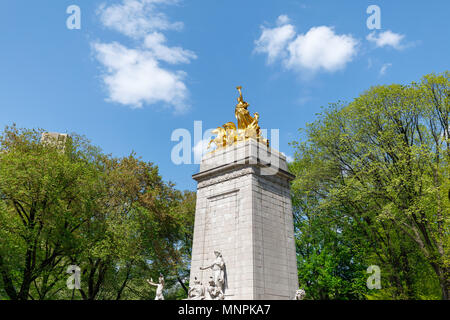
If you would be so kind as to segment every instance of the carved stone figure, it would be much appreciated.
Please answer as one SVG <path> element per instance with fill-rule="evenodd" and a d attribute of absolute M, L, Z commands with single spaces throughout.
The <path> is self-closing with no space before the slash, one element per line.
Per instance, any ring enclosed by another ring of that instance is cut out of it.
<path fill-rule="evenodd" d="M 306 294 L 306 292 L 302 289 L 298 289 L 300 290 L 296 290 L 296 294 L 295 295 L 294 300 L 303 300 Z"/>
<path fill-rule="evenodd" d="M 216 258 L 213 263 L 209 266 L 204 267 L 200 267 L 200 270 L 203 270 L 212 269 L 213 273 L 213 279 L 216 286 L 217 286 L 224 294 L 227 287 L 227 283 L 226 266 L 223 258 L 220 252 L 218 251 L 214 251 Z"/>
<path fill-rule="evenodd" d="M 194 284 L 195 285 L 191 286 L 188 292 L 188 300 L 204 300 L 205 298 L 205 292 L 204 287 L 200 281 L 195 276 Z"/>
<path fill-rule="evenodd" d="M 209 297 L 210 300 L 224 300 L 224 295 L 221 289 L 217 287 L 215 282 L 213 278 L 211 276 L 209 283 L 209 287 L 208 285 L 207 290 Z"/>
<path fill-rule="evenodd" d="M 146 281 L 152 286 L 156 286 L 157 287 L 156 292 L 155 300 L 164 300 L 163 292 L 164 286 L 164 278 L 162 274 L 160 274 L 159 281 L 159 283 L 153 283 L 153 279 L 152 279 Z"/>

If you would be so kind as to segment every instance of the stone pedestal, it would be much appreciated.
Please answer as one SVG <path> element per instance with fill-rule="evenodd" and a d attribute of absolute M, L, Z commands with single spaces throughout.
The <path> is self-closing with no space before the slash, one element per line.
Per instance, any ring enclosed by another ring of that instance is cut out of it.
<path fill-rule="evenodd" d="M 225 292 L 225 300 L 293 299 L 298 288 L 297 268 L 289 181 L 294 178 L 287 170 L 285 156 L 252 139 L 205 155 L 201 161 L 200 172 L 192 177 L 198 182 L 197 199 L 190 279 L 191 284 L 196 276 L 203 284 L 207 284 L 212 274 L 211 270 L 199 271 L 200 267 L 211 265 L 215 258 L 214 249 L 221 252 L 226 265 L 228 288 Z"/>

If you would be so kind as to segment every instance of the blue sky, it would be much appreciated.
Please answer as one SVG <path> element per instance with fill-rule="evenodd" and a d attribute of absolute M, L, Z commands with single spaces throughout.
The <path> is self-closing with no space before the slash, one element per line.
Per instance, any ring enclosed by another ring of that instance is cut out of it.
<path fill-rule="evenodd" d="M 259 112 L 261 128 L 280 129 L 280 150 L 289 156 L 294 154 L 289 142 L 300 137 L 298 130 L 314 120 L 321 107 L 339 100 L 350 101 L 372 85 L 418 81 L 424 74 L 449 70 L 449 23 L 450 1 L 354 1 L 311 0 L 293 1 L 119 0 L 115 1 L 91 0 L 39 0 L 2 0 L 0 6 L 0 128 L 15 122 L 19 127 L 40 128 L 54 132 L 74 132 L 85 135 L 105 152 L 124 157 L 133 150 L 145 160 L 157 163 L 164 178 L 175 183 L 178 188 L 196 190 L 191 175 L 199 170 L 196 164 L 175 165 L 171 159 L 171 150 L 178 143 L 171 141 L 171 135 L 178 127 L 194 132 L 194 121 L 202 121 L 204 131 L 233 120 L 237 94 L 236 86 L 241 84 L 251 112 Z M 381 10 L 381 30 L 369 30 L 365 22 L 370 15 L 365 12 L 369 5 L 378 5 Z M 68 29 L 66 8 L 76 4 L 81 10 L 81 30 Z"/>

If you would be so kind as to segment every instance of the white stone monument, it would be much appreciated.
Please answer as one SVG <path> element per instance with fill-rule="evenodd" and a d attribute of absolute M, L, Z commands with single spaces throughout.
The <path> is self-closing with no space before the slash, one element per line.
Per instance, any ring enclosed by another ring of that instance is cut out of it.
<path fill-rule="evenodd" d="M 251 138 L 239 139 L 232 144 L 224 141 L 224 147 L 218 147 L 215 151 L 204 156 L 200 166 L 200 172 L 192 176 L 198 183 L 190 282 L 208 283 L 214 271 L 203 268 L 214 264 L 216 259 L 215 251 L 220 252 L 226 267 L 225 272 L 227 287 L 224 291 L 225 300 L 294 299 L 298 285 L 298 281 L 293 222 L 289 182 L 295 177 L 288 172 L 285 156 L 267 146 L 267 140 Z"/>

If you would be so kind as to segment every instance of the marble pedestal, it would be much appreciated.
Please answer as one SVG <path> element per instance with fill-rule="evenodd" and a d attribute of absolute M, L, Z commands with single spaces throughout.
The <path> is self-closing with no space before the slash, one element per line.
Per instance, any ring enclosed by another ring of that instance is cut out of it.
<path fill-rule="evenodd" d="M 225 292 L 225 300 L 293 299 L 298 288 L 297 268 L 289 181 L 295 177 L 287 171 L 286 156 L 251 139 L 204 156 L 200 166 L 200 172 L 192 176 L 198 182 L 197 197 L 190 279 L 191 284 L 196 276 L 203 284 L 207 284 L 212 274 L 211 270 L 200 271 L 199 267 L 210 265 L 215 260 L 214 249 L 221 252 L 226 265 L 228 288 Z"/>

